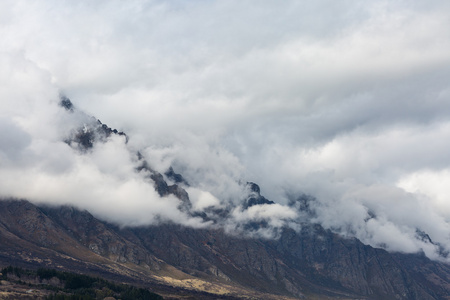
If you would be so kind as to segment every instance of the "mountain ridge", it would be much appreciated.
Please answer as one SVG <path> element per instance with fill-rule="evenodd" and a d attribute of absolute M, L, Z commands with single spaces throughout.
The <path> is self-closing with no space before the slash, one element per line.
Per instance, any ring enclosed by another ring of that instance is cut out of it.
<path fill-rule="evenodd" d="M 302 299 L 450 299 L 450 265 L 431 260 L 421 253 L 413 254 L 392 253 L 364 244 L 356 238 L 346 238 L 313 222 L 314 210 L 310 207 L 314 197 L 304 195 L 292 197 L 288 206 L 282 206 L 264 197 L 259 186 L 251 181 L 241 185 L 244 193 L 233 206 L 226 205 L 195 210 L 186 189 L 190 187 L 188 181 L 171 166 L 163 172 L 156 171 L 138 150 L 133 154 L 136 163 L 135 172 L 145 179 L 146 184 L 152 184 L 157 194 L 164 200 L 168 197 L 175 197 L 179 203 L 176 209 L 187 216 L 201 220 L 201 226 L 194 227 L 168 220 L 155 220 L 152 225 L 126 226 L 103 220 L 87 211 L 68 205 L 34 204 L 25 200 L 4 198 L 0 200 L 0 264 L 30 267 L 46 267 L 92 274 L 118 280 L 138 283 L 144 286 L 164 286 L 168 288 L 207 292 L 223 296 L 265 299 L 297 298 Z M 83 114 L 83 122 L 69 133 L 64 142 L 81 155 L 85 155 L 98 144 L 106 143 L 111 136 L 120 136 L 123 143 L 128 144 L 128 137 L 125 133 L 109 127 L 95 118 Z M 287 208 L 305 217 L 290 224 L 281 222 L 273 225 L 265 212 Z M 70 100 L 62 95 L 60 105 L 70 114 L 78 112 Z M 229 228 L 222 225 L 240 221 Z M 235 218 L 246 214 L 257 217 Z"/>

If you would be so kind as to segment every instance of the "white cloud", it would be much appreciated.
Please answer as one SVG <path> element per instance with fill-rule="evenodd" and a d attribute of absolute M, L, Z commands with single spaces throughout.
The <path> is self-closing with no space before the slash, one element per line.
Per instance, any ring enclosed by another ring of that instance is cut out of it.
<path fill-rule="evenodd" d="M 207 208 L 212 207 L 220 207 L 221 203 L 219 199 L 215 197 L 209 192 L 204 191 L 196 188 L 188 188 L 186 189 L 190 197 L 191 202 L 192 202 L 194 212 L 195 211 L 202 211 Z"/>
<path fill-rule="evenodd" d="M 431 205 L 445 217 L 450 219 L 450 203 L 449 199 L 450 191 L 450 170 L 448 167 L 441 170 L 437 169 L 433 170 L 419 170 L 415 172 L 409 173 L 400 178 L 397 185 L 406 191 L 412 193 L 426 196 L 430 205 Z"/>
<path fill-rule="evenodd" d="M 1 126 L 0 173 L 3 194 L 57 202 L 72 203 L 94 210 L 106 218 L 139 224 L 156 221 L 160 217 L 200 226 L 197 221 L 173 209 L 179 202 L 173 198 L 161 199 L 143 177 L 134 171 L 137 162 L 127 151 L 141 150 L 155 169 L 163 172 L 171 165 L 188 180 L 195 209 L 200 210 L 210 205 L 238 204 L 243 193 L 242 182 L 258 182 L 265 197 L 283 204 L 289 194 L 310 193 L 317 197 L 317 219 L 325 225 L 355 235 L 373 245 L 386 244 L 390 250 L 414 251 L 423 247 L 431 257 L 435 248 L 416 239 L 416 226 L 449 249 L 447 193 L 446 184 L 450 163 L 447 153 L 450 130 L 450 73 L 449 4 L 444 1 L 367 1 L 363 3 L 324 1 L 253 2 L 245 1 L 188 1 L 96 1 L 63 2 L 59 1 L 5 1 L 0 4 L 0 122 Z M 82 113 L 69 116 L 55 105 L 60 89 L 71 97 L 77 107 L 95 116 L 111 127 L 126 131 L 130 139 L 126 147 L 120 139 L 112 139 L 82 157 L 61 142 L 75 124 L 86 121 Z M 293 212 L 283 206 L 272 206 L 272 213 L 265 207 L 251 208 L 244 218 L 269 218 L 273 226 L 283 225 Z M 369 211 L 377 216 L 368 222 Z"/>

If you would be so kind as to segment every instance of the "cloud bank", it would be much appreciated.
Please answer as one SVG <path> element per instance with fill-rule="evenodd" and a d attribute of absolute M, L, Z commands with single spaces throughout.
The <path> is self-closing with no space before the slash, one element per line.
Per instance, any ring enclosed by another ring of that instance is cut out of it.
<path fill-rule="evenodd" d="M 282 3 L 239 1 L 156 1 L 79 1 L 72 3 L 57 1 L 5 1 L 0 4 L 0 140 L 0 188 L 2 196 L 25 197 L 33 201 L 72 204 L 92 210 L 107 219 L 130 225 L 149 224 L 165 219 L 195 226 L 207 226 L 202 221 L 176 209 L 179 200 L 174 197 L 161 198 L 143 174 L 136 173 L 138 161 L 132 153 L 139 149 L 156 171 L 164 172 L 170 165 L 187 179 L 194 210 L 203 211 L 210 207 L 234 207 L 242 201 L 242 182 L 253 181 L 261 186 L 263 195 L 279 204 L 254 207 L 247 211 L 233 211 L 233 220 L 265 220 L 274 227 L 299 222 L 303 215 L 285 206 L 298 195 L 313 194 L 314 220 L 326 227 L 388 250 L 412 252 L 421 251 L 434 258 L 450 250 L 450 208 L 448 196 L 450 161 L 447 152 L 450 142 L 450 7 L 446 1 L 367 1 L 357 4 L 352 1 L 286 1 Z M 80 110 L 127 134 L 130 140 L 126 145 L 121 137 L 114 137 L 82 156 L 63 141 L 78 122 L 87 122 L 81 114 L 70 115 L 57 106 L 60 91 L 69 96 Z M 423 233 L 427 234 L 439 247 L 425 239 Z"/>

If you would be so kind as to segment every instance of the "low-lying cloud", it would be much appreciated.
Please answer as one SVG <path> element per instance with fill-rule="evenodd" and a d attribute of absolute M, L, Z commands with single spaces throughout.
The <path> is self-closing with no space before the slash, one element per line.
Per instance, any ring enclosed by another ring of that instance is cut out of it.
<path fill-rule="evenodd" d="M 284 3 L 236 1 L 190 1 L 185 3 L 174 1 L 79 1 L 72 3 L 57 1 L 5 1 L 0 4 L 0 191 L 2 197 L 22 197 L 37 202 L 77 205 L 107 220 L 125 225 L 152 224 L 167 220 L 198 227 L 213 225 L 178 209 L 180 200 L 172 196 L 160 198 L 147 174 L 137 171 L 140 162 L 136 154 L 139 150 L 153 169 L 163 173 L 171 166 L 187 180 L 193 211 L 198 213 L 222 209 L 230 210 L 230 221 L 219 226 L 245 229 L 244 222 L 265 222 L 267 230 L 259 235 L 272 236 L 275 228 L 286 226 L 297 227 L 305 218 L 305 214 L 287 205 L 299 195 L 313 195 L 311 219 L 340 233 L 357 237 L 366 243 L 394 251 L 423 252 L 434 259 L 450 250 L 450 207 L 448 199 L 450 128 L 450 7 L 446 1 L 369 1 L 361 3 L 324 1 L 288 1 Z M 64 141 L 80 124 L 91 122 L 90 114 L 109 126 L 128 133 L 128 144 L 123 136 L 113 136 L 84 154 Z M 245 198 L 246 181 L 258 182 L 264 196 L 279 204 L 254 206 L 245 211 L 237 208 Z M 78 110 L 72 114 L 58 106 L 60 91 L 70 97 Z"/>

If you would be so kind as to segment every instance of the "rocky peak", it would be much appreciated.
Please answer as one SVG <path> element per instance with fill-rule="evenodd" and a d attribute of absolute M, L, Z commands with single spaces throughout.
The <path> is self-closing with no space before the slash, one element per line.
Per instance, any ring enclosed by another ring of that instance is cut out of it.
<path fill-rule="evenodd" d="M 73 112 L 74 110 L 74 106 L 70 99 L 63 95 L 61 95 L 60 98 L 60 106 L 61 106 L 67 110 Z"/>
<path fill-rule="evenodd" d="M 180 184 L 180 183 L 185 185 L 188 186 L 189 186 L 188 182 L 186 181 L 182 175 L 174 172 L 173 167 L 169 167 L 169 169 L 163 174 L 166 175 L 171 181 L 172 179 L 175 183 Z"/>
<path fill-rule="evenodd" d="M 93 117 L 90 117 L 81 112 L 79 112 L 83 117 L 86 121 L 80 124 L 78 128 L 75 128 L 65 142 L 73 147 L 77 147 L 81 152 L 87 151 L 93 147 L 96 142 L 105 142 L 107 138 L 114 134 L 118 135 L 125 136 L 126 140 L 125 142 L 128 143 L 128 138 L 124 132 L 113 129 L 104 124 L 99 120 Z M 76 111 L 75 107 L 69 98 L 61 94 L 60 99 L 60 106 L 66 110 L 72 113 Z"/>
<path fill-rule="evenodd" d="M 257 205 L 270 204 L 274 204 L 274 202 L 265 198 L 264 196 L 261 196 L 260 191 L 260 187 L 255 183 L 251 182 L 247 182 L 247 188 L 249 191 L 249 193 L 243 205 L 243 208 L 246 209 L 252 206 Z"/>
<path fill-rule="evenodd" d="M 90 121 L 80 125 L 65 142 L 71 146 L 76 148 L 82 152 L 86 152 L 93 148 L 96 143 L 104 143 L 112 135 L 125 136 L 125 143 L 128 143 L 128 136 L 123 132 L 111 128 L 94 117 L 84 116 Z M 155 189 L 161 197 L 172 195 L 181 200 L 180 208 L 185 211 L 189 211 L 192 206 L 187 192 L 178 184 L 189 185 L 182 175 L 176 173 L 171 166 L 165 175 L 176 183 L 170 186 L 164 179 L 162 174 L 151 168 L 141 153 L 137 151 L 136 156 L 141 162 L 141 166 L 137 168 L 137 172 L 144 170 L 151 174 L 148 176 L 154 183 Z M 74 106 L 69 98 L 65 96 L 61 96 L 60 105 L 67 110 L 74 112 Z"/>
<path fill-rule="evenodd" d="M 247 182 L 247 186 L 250 191 L 256 193 L 258 195 L 260 195 L 260 187 L 255 183 L 251 182 Z"/>

